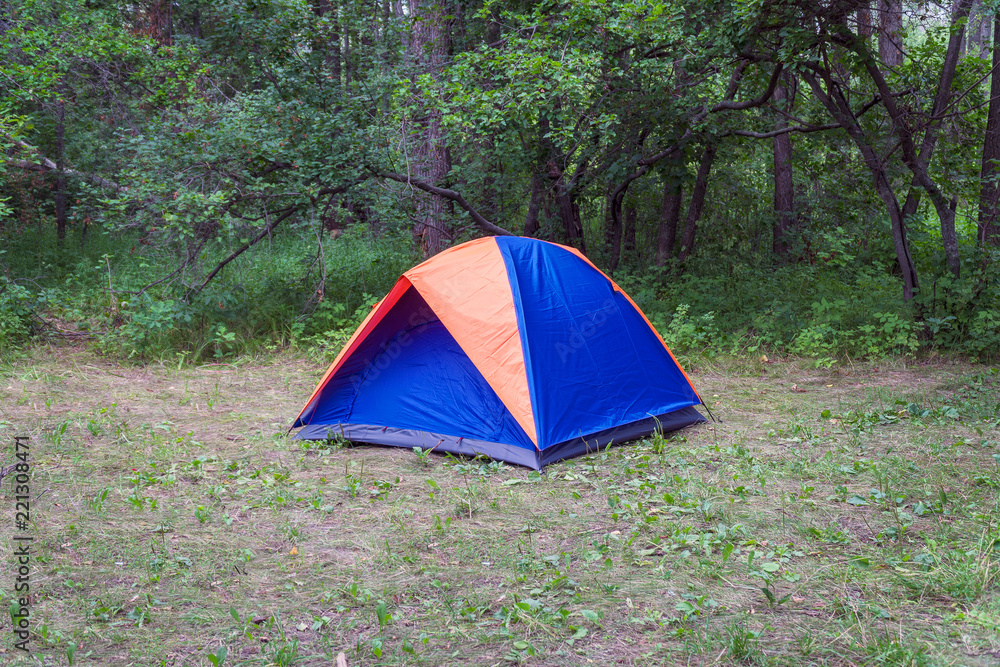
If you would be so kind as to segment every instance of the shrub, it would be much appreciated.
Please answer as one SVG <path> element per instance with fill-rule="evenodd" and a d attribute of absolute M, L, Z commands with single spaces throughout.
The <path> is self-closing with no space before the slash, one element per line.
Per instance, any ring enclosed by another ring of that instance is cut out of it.
<path fill-rule="evenodd" d="M 711 312 L 698 316 L 692 316 L 687 313 L 691 307 L 687 304 L 679 304 L 669 322 L 665 324 L 661 316 L 654 317 L 654 324 L 661 334 L 667 345 L 673 350 L 677 352 L 695 353 L 703 355 L 711 355 L 717 353 L 720 349 L 720 333 L 715 324 L 715 315 Z"/>
<path fill-rule="evenodd" d="M 190 306 L 182 301 L 173 299 L 155 300 L 145 293 L 137 302 L 122 302 L 123 309 L 118 313 L 119 327 L 112 326 L 106 334 L 98 340 L 98 349 L 105 353 L 142 358 L 171 349 L 177 343 L 174 339 L 181 329 L 191 324 L 195 318 Z"/>
<path fill-rule="evenodd" d="M 910 320 L 901 317 L 895 313 L 873 313 L 875 324 L 864 324 L 855 330 L 851 339 L 851 345 L 857 356 L 876 357 L 882 357 L 892 354 L 911 354 L 919 350 L 919 342 L 917 338 L 917 325 Z"/>
<path fill-rule="evenodd" d="M 332 360 L 347 342 L 354 332 L 378 301 L 376 297 L 366 294 L 362 304 L 350 316 L 345 303 L 321 303 L 307 323 L 305 330 L 317 332 L 302 338 L 298 341 L 308 347 L 312 348 L 325 358 Z"/>
<path fill-rule="evenodd" d="M 24 344 L 37 329 L 38 316 L 37 311 L 39 305 L 37 296 L 21 285 L 14 283 L 4 276 L 0 276 L 0 350 L 12 349 Z"/>

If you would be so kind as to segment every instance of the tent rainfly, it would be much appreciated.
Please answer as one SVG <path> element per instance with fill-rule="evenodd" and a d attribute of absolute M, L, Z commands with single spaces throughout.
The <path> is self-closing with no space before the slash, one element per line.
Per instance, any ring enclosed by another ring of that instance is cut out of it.
<path fill-rule="evenodd" d="M 612 281 L 574 248 L 523 237 L 487 237 L 454 246 L 406 272 L 383 300 L 376 304 L 325 374 L 293 425 L 301 428 L 295 438 L 317 440 L 340 436 L 350 441 L 489 457 L 539 470 L 549 463 L 661 431 L 671 431 L 706 420 L 693 406 L 703 403 L 689 379 L 639 307 Z"/>

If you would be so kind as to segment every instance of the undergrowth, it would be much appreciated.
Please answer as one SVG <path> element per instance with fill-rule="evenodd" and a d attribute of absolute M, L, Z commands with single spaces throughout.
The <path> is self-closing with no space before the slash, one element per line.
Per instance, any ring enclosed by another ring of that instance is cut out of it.
<path fill-rule="evenodd" d="M 305 225 L 247 252 L 201 290 L 206 271 L 232 249 L 223 245 L 201 259 L 200 268 L 170 276 L 185 248 L 144 248 L 143 237 L 94 232 L 84 245 L 67 243 L 61 250 L 51 238 L 38 245 L 24 235 L 7 234 L 3 240 L 8 249 L 0 259 L 0 349 L 12 350 L 41 335 L 72 335 L 89 339 L 98 352 L 120 359 L 165 359 L 200 362 L 294 348 L 323 357 L 334 356 L 377 300 L 389 290 L 399 275 L 419 260 L 406 235 L 376 234 L 362 224 L 317 248 L 314 230 Z M 725 274 L 713 269 L 711 256 L 696 262 L 679 276 L 674 267 L 615 275 L 616 281 L 634 298 L 674 352 L 687 364 L 723 356 L 797 355 L 809 359 L 815 367 L 830 367 L 841 361 L 939 353 L 957 354 L 971 359 L 992 360 L 1000 353 L 1000 268 L 971 251 L 962 279 L 945 276 L 931 281 L 910 305 L 901 301 L 898 280 L 878 259 L 850 258 L 841 247 L 836 261 L 769 267 L 735 258 Z M 167 281 L 142 291 L 154 278 L 171 276 Z"/>

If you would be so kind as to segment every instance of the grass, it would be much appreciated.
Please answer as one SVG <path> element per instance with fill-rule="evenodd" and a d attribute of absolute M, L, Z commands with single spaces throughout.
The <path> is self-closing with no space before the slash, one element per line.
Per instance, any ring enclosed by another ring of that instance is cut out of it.
<path fill-rule="evenodd" d="M 949 363 L 907 365 L 900 361 L 819 371 L 795 362 L 741 361 L 697 369 L 692 378 L 721 421 L 550 466 L 542 474 L 491 462 L 338 442 L 304 443 L 285 438 L 288 425 L 324 369 L 294 356 L 196 366 L 157 365 L 121 367 L 79 349 L 39 348 L 0 367 L 0 462 L 13 460 L 13 434 L 30 434 L 33 462 L 32 660 L 14 650 L 7 611 L 14 586 L 8 568 L 0 579 L 0 664 L 105 665 L 329 665 L 343 651 L 351 665 L 664 665 L 996 665 L 1000 660 L 1000 412 L 997 377 L 985 368 Z M 15 493 L 6 479 L 3 488 L 4 521 L 11 521 Z M 12 530 L 0 530 L 1 553 L 13 553 Z"/>

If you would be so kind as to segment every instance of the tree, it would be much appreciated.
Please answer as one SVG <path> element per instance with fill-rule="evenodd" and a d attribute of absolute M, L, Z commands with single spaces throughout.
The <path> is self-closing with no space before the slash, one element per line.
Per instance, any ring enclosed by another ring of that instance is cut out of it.
<path fill-rule="evenodd" d="M 788 237 L 798 226 L 798 217 L 795 209 L 791 132 L 784 132 L 773 137 L 774 212 L 775 216 L 772 248 L 775 255 L 783 261 L 788 259 L 789 249 Z M 794 97 L 788 93 L 787 78 L 775 88 L 774 105 L 782 111 L 790 110 Z M 789 127 L 788 119 L 779 113 L 776 122 L 775 130 L 783 130 Z"/>
<path fill-rule="evenodd" d="M 1000 246 L 1000 189 L 998 165 L 1000 165 L 1000 15 L 994 18 L 992 67 L 987 122 L 982 151 L 981 186 L 979 202 L 977 240 L 981 245 Z"/>
<path fill-rule="evenodd" d="M 904 299 L 911 300 L 918 286 L 917 272 L 909 249 L 906 221 L 919 200 L 917 196 L 902 208 L 893 188 L 893 168 L 886 158 L 897 159 L 910 171 L 913 182 L 926 192 L 938 214 L 947 264 L 953 274 L 958 275 L 960 264 L 955 226 L 954 199 L 947 197 L 930 172 L 929 165 L 950 100 L 971 0 L 957 0 L 951 16 L 947 44 L 941 67 L 936 73 L 932 105 L 917 115 L 910 110 L 922 108 L 922 100 L 914 89 L 893 89 L 891 70 L 903 61 L 898 14 L 900 5 L 893 0 L 881 0 L 879 6 L 881 17 L 879 37 L 880 58 L 872 54 L 866 39 L 853 32 L 848 23 L 848 15 L 839 9 L 817 10 L 819 37 L 804 37 L 798 48 L 803 77 L 834 121 L 849 134 L 874 179 L 875 188 L 890 218 L 894 248 L 904 281 Z M 874 104 L 880 105 L 888 118 L 890 135 L 898 144 L 898 150 L 884 153 L 876 149 L 876 142 L 884 142 L 890 137 L 878 136 L 879 128 L 865 129 L 859 117 Z M 859 85 L 845 80 L 845 73 L 837 64 L 841 57 L 848 57 L 875 95 L 871 104 L 853 107 L 847 96 Z M 771 25 L 781 25 L 798 18 L 786 11 L 774 11 Z"/>
<path fill-rule="evenodd" d="M 668 260 L 673 254 L 675 248 L 678 225 L 683 199 L 683 163 L 684 155 L 683 151 L 678 151 L 669 159 L 664 179 L 660 218 L 657 239 L 657 250 L 655 260 L 657 266 L 665 266 Z"/>
<path fill-rule="evenodd" d="M 902 64 L 904 59 L 902 32 L 902 0 L 878 0 L 877 10 L 878 18 L 878 44 L 880 60 L 887 68 L 895 68 Z"/>
<path fill-rule="evenodd" d="M 51 202 L 58 243 L 63 244 L 73 212 L 70 199 L 89 199 L 81 189 L 85 185 L 118 192 L 120 188 L 112 178 L 99 176 L 117 168 L 108 155 L 92 146 L 110 140 L 119 124 L 126 125 L 135 117 L 139 101 L 130 89 L 133 74 L 150 63 L 149 39 L 127 32 L 115 11 L 89 11 L 75 0 L 48 0 L 37 3 L 10 5 L 0 48 L 0 81 L 0 107 L 7 107 L 14 116 L 31 116 L 35 122 L 21 125 L 26 131 L 15 137 L 2 127 L 11 146 L 5 154 L 7 164 L 25 172 L 45 173 L 51 180 Z"/>
<path fill-rule="evenodd" d="M 410 55 L 416 80 L 421 77 L 438 78 L 449 54 L 450 42 L 447 7 L 444 0 L 411 0 L 409 10 L 414 24 L 411 32 Z M 450 170 L 447 138 L 442 128 L 441 112 L 429 104 L 423 105 L 418 101 L 413 133 L 416 138 L 413 155 L 412 170 L 416 178 L 431 184 L 439 185 Z M 416 200 L 417 222 L 413 232 L 425 257 L 444 250 L 446 240 L 450 237 L 444 202 L 438 197 L 421 197 Z"/>

